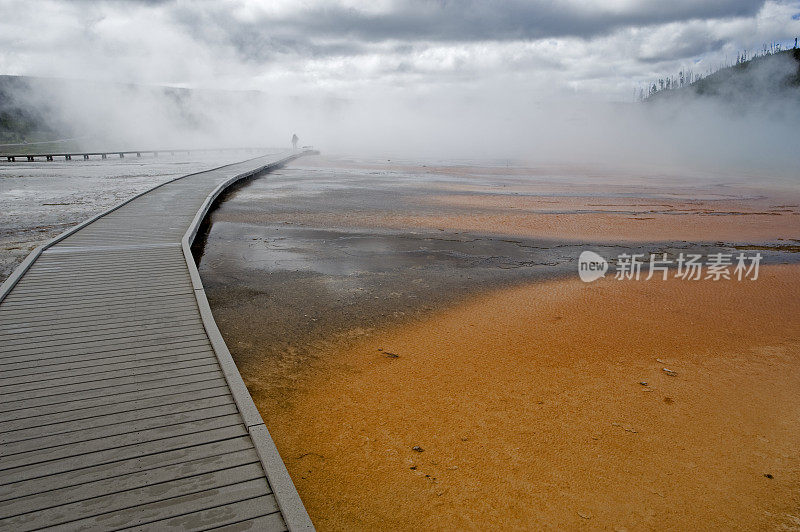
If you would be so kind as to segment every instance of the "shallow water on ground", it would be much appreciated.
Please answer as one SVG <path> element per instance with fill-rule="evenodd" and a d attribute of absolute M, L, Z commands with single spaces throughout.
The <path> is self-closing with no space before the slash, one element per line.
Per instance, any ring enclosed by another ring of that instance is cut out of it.
<path fill-rule="evenodd" d="M 134 157 L 67 161 L 13 162 L 0 161 L 0 281 L 4 280 L 32 249 L 73 226 L 147 189 L 174 178 L 241 160 L 253 155 L 240 152 L 195 152 L 191 153 L 162 154 L 158 157 L 146 154 L 139 158 Z"/>
<path fill-rule="evenodd" d="M 714 177 L 612 174 L 575 169 L 507 168 L 403 162 L 306 158 L 231 191 L 213 215 L 199 269 L 217 322 L 316 526 L 321 529 L 560 528 L 592 524 L 599 528 L 650 528 L 669 522 L 680 526 L 729 528 L 730 516 L 747 514 L 754 527 L 786 522 L 796 479 L 794 463 L 780 458 L 796 455 L 793 386 L 796 381 L 797 326 L 783 314 L 795 306 L 795 267 L 766 269 L 762 281 L 601 281 L 588 285 L 577 280 L 577 256 L 588 248 L 609 259 L 622 254 L 762 253 L 765 264 L 799 261 L 797 191 L 779 192 Z M 784 479 L 764 492 L 767 470 Z M 756 433 L 770 439 L 769 449 L 751 438 Z"/>
<path fill-rule="evenodd" d="M 734 252 L 734 243 L 655 239 L 641 242 L 617 242 L 612 238 L 546 238 L 504 234 L 502 230 L 488 225 L 481 231 L 436 226 L 439 220 L 470 219 L 488 212 L 491 216 L 532 212 L 557 220 L 566 214 L 585 216 L 588 225 L 597 211 L 626 219 L 653 213 L 655 203 L 663 203 L 667 198 L 688 196 L 697 201 L 746 201 L 754 196 L 749 189 L 720 191 L 713 183 L 700 186 L 692 178 L 674 177 L 669 186 L 644 185 L 652 180 L 637 175 L 607 176 L 608 186 L 598 187 L 596 175 L 561 169 L 540 169 L 415 165 L 384 161 L 360 161 L 315 157 L 302 159 L 229 192 L 214 212 L 198 266 L 217 320 L 242 370 L 271 358 L 302 366 L 303 357 L 312 357 L 318 344 L 390 324 L 415 319 L 482 291 L 549 278 L 575 276 L 579 252 L 590 249 L 612 259 L 622 253 L 659 254 Z M 523 209 L 491 203 L 497 198 L 537 197 L 536 209 Z M 797 259 L 795 255 L 772 248 L 762 250 L 766 263 Z"/>

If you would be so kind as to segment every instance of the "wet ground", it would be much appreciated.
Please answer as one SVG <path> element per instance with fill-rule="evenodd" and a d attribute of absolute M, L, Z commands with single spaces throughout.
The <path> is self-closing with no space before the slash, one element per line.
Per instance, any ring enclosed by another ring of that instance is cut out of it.
<path fill-rule="evenodd" d="M 798 380 L 797 265 L 764 267 L 758 281 L 603 280 L 588 285 L 577 279 L 576 256 L 588 248 L 611 260 L 620 254 L 678 253 L 762 253 L 766 265 L 800 260 L 800 199 L 796 185 L 740 176 L 493 165 L 443 161 L 436 163 L 350 160 L 319 157 L 303 159 L 232 191 L 214 213 L 199 268 L 218 325 L 312 519 L 319 530 L 520 529 L 653 529 L 669 524 L 681 529 L 777 528 L 797 523 L 797 386 Z"/>
<path fill-rule="evenodd" d="M 208 153 L 162 154 L 156 158 L 148 154 L 140 158 L 114 158 L 85 161 L 13 162 L 0 161 L 0 282 L 5 279 L 32 249 L 69 228 L 155 185 L 180 176 L 244 159 L 251 155 L 237 152 Z"/>
<path fill-rule="evenodd" d="M 778 522 L 753 510 L 794 511 L 796 445 L 796 266 L 767 270 L 762 283 L 618 282 L 607 280 L 587 286 L 576 279 L 576 256 L 589 248 L 610 259 L 622 253 L 762 253 L 766 265 L 800 260 L 800 198 L 793 183 L 767 183 L 743 177 L 605 171 L 443 161 L 428 163 L 307 157 L 229 192 L 213 213 L 198 262 L 215 318 L 309 511 L 320 529 L 430 528 L 547 527 L 579 526 L 589 519 L 599 528 L 659 526 L 670 522 L 730 529 L 733 516 L 753 515 L 753 523 Z M 38 243 L 132 195 L 164 180 L 232 160 L 149 160 L 0 164 L 1 256 L 6 272 Z"/>
<path fill-rule="evenodd" d="M 581 238 L 548 239 L 505 234 L 488 225 L 484 231 L 436 228 L 436 220 L 465 218 L 515 211 L 493 205 L 448 201 L 452 198 L 536 197 L 550 203 L 546 213 L 553 218 L 578 213 L 591 213 L 597 209 L 560 205 L 585 195 L 586 176 L 531 175 L 520 168 L 487 168 L 482 171 L 462 166 L 428 166 L 382 161 L 360 161 L 316 157 L 305 158 L 229 192 L 211 217 L 212 225 L 198 266 L 217 321 L 245 378 L 266 360 L 290 372 L 309 362 L 325 345 L 365 334 L 383 326 L 417 319 L 479 292 L 541 279 L 575 275 L 579 253 L 588 248 L 610 258 L 623 253 L 699 253 L 734 252 L 738 243 L 673 241 L 620 242 Z M 620 180 L 615 189 L 595 198 L 594 203 L 631 202 L 630 184 Z M 794 261 L 798 256 L 780 249 L 780 243 L 771 242 L 761 250 L 766 262 Z M 660 189 L 640 190 L 636 198 L 650 204 L 675 195 Z M 627 217 L 640 216 L 642 207 L 620 209 L 618 205 L 601 211 Z M 427 228 L 425 223 L 408 224 L 409 220 L 433 221 Z M 705 196 L 716 200 L 714 192 L 704 191 Z"/>

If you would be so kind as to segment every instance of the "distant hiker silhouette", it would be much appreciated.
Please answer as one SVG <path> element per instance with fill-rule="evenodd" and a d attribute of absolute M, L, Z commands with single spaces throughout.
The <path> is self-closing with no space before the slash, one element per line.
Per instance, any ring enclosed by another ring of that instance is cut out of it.
<path fill-rule="evenodd" d="M 297 148 L 297 144 L 299 140 L 298 136 L 295 134 L 294 133 L 292 137 L 292 141 L 293 149 L 296 150 Z"/>

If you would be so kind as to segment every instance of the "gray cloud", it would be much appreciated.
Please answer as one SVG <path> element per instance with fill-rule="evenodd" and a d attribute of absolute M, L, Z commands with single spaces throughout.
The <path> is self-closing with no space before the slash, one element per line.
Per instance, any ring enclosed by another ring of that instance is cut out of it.
<path fill-rule="evenodd" d="M 608 34 L 621 28 L 640 27 L 700 19 L 724 19 L 755 16 L 767 0 L 714 0 L 699 2 L 695 0 L 644 0 L 617 10 L 575 3 L 558 4 L 551 1 L 503 1 L 467 0 L 458 2 L 447 0 L 412 0 L 393 3 L 389 9 L 376 13 L 340 5 L 314 6 L 277 15 L 263 14 L 254 20 L 235 20 L 223 7 L 206 5 L 176 5 L 173 13 L 174 19 L 196 38 L 233 46 L 243 61 L 265 61 L 289 54 L 310 57 L 359 55 L 373 51 L 369 45 L 391 41 L 432 43 L 531 40 L 565 37 L 587 39 Z M 717 45 L 685 47 L 687 56 L 693 49 L 707 51 Z M 656 57 L 642 57 L 646 61 L 654 61 Z M 675 50 L 671 58 L 682 57 Z"/>
<path fill-rule="evenodd" d="M 487 85 L 515 87 L 532 95 L 545 90 L 559 94 L 582 91 L 612 96 L 629 95 L 633 86 L 680 69 L 701 59 L 715 65 L 739 51 L 775 39 L 792 39 L 800 30 L 800 22 L 791 18 L 800 8 L 798 0 L 533 0 L 438 0 L 325 2 L 321 0 L 259 2 L 248 0 L 232 0 L 226 3 L 143 0 L 44 0 L 36 6 L 25 0 L 6 0 L 16 17 L 0 21 L 0 73 L 74 76 L 73 71 L 96 79 L 198 86 L 259 88 L 295 94 L 323 91 L 330 96 L 354 97 L 361 93 L 409 88 L 419 91 L 437 87 L 450 91 L 459 85 L 471 91 L 487 90 Z"/>
<path fill-rule="evenodd" d="M 194 4 L 178 8 L 175 18 L 185 24 L 194 33 L 205 31 L 208 26 L 214 25 L 228 35 L 230 40 L 245 57 L 260 56 L 262 47 L 280 52 L 292 50 L 298 52 L 325 53 L 324 47 L 309 44 L 320 39 L 375 42 L 395 40 L 402 41 L 463 42 L 523 40 L 563 37 L 590 38 L 627 27 L 637 27 L 699 19 L 720 19 L 754 16 L 763 6 L 766 0 L 715 0 L 699 2 L 695 0 L 647 0 L 616 10 L 573 4 L 560 4 L 550 1 L 485 1 L 481 0 L 451 1 L 412 0 L 396 3 L 385 12 L 373 13 L 337 5 L 304 9 L 281 15 L 265 15 L 248 22 L 234 21 L 221 7 L 200 9 Z M 360 53 L 364 47 L 340 48 L 342 52 Z"/>
<path fill-rule="evenodd" d="M 717 39 L 711 38 L 707 35 L 683 35 L 680 41 L 661 48 L 657 52 L 645 55 L 639 55 L 637 58 L 641 61 L 647 63 L 657 63 L 701 56 L 707 53 L 721 50 L 726 45 L 727 41 L 723 39 Z"/>
<path fill-rule="evenodd" d="M 372 14 L 340 6 L 317 8 L 302 13 L 268 19 L 258 22 L 275 24 L 295 32 L 326 37 L 345 37 L 369 41 L 398 40 L 462 41 L 536 39 L 567 36 L 587 38 L 608 33 L 622 27 L 660 24 L 697 19 L 712 19 L 753 16 L 762 8 L 766 0 L 715 0 L 700 2 L 693 0 L 647 0 L 618 11 L 544 1 L 493 1 L 469 0 L 460 2 L 414 0 L 395 4 L 394 8 L 384 13 Z"/>

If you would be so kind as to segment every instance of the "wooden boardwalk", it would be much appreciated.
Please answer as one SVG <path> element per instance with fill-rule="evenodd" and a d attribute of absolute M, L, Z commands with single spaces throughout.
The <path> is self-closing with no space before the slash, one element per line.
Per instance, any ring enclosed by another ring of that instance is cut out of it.
<path fill-rule="evenodd" d="M 155 529 L 306 530 L 314 528 L 214 322 L 189 248 L 212 202 L 228 185 L 299 156 L 287 153 L 258 158 L 183 177 L 157 187 L 73 229 L 34 251 L 0 288 L 0 529 L 16 531 L 52 527 L 62 530 L 93 529 Z"/>
<path fill-rule="evenodd" d="M 237 151 L 256 152 L 265 151 L 260 148 L 245 147 L 243 148 L 213 148 L 157 150 L 120 150 L 88 152 L 84 151 L 70 151 L 39 153 L 10 153 L 0 155 L 0 159 L 4 158 L 8 162 L 24 161 L 31 162 L 38 160 L 53 161 L 57 158 L 63 158 L 68 161 L 78 158 L 85 160 L 98 157 L 102 159 L 106 159 L 110 156 L 115 156 L 121 158 L 128 156 L 142 157 L 142 154 L 150 154 L 156 158 L 161 154 L 187 154 L 201 152 L 216 152 Z"/>

